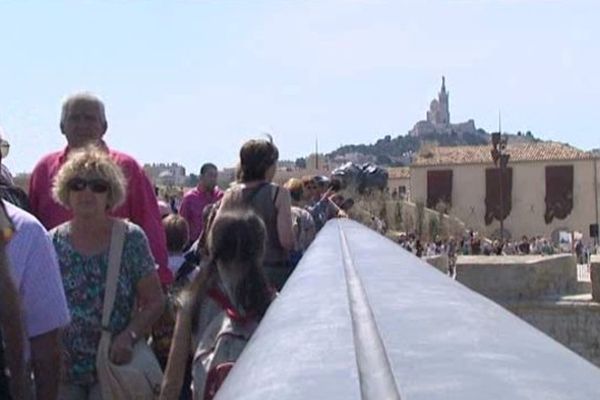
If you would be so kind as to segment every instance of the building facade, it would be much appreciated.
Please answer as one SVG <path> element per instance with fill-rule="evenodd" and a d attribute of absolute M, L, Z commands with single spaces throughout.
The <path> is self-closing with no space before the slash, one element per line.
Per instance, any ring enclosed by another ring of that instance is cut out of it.
<path fill-rule="evenodd" d="M 184 186 L 186 181 L 186 171 L 184 167 L 176 163 L 165 164 L 165 163 L 144 164 L 144 170 L 150 179 L 155 185 L 176 186 Z"/>
<path fill-rule="evenodd" d="M 392 196 L 396 195 L 397 197 L 404 198 L 410 198 L 410 167 L 388 167 L 388 183 L 387 187 L 389 192 Z"/>
<path fill-rule="evenodd" d="M 462 220 L 469 228 L 481 232 L 490 237 L 497 237 L 500 232 L 500 218 L 504 218 L 504 237 L 519 238 L 524 235 L 540 235 L 556 238 L 559 231 L 581 232 L 584 238 L 589 238 L 590 224 L 597 223 L 598 197 L 598 164 L 596 158 L 591 154 L 560 143 L 542 142 L 507 146 L 507 152 L 512 156 L 501 179 L 499 170 L 493 163 L 488 146 L 434 147 L 420 154 L 411 166 L 410 179 L 411 197 L 412 201 L 422 201 L 431 209 L 442 203 L 451 214 Z"/>

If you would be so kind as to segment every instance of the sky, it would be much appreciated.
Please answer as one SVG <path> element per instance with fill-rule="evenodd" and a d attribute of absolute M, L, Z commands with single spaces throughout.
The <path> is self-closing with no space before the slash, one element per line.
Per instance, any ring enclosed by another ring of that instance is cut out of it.
<path fill-rule="evenodd" d="M 319 151 L 329 152 L 344 144 L 372 143 L 383 136 L 406 134 L 418 120 L 424 119 L 431 100 L 438 94 L 443 74 L 450 94 L 451 123 L 474 119 L 477 126 L 490 131 L 497 129 L 499 111 L 504 132 L 529 131 L 539 138 L 569 143 L 584 150 L 599 147 L 597 131 L 600 100 L 599 1 L 386 1 L 334 0 L 110 1 L 27 1 L 7 0 L 0 2 L 0 123 L 12 148 L 4 162 L 14 173 L 30 171 L 44 154 L 63 148 L 67 144 L 59 129 L 60 104 L 66 95 L 81 91 L 92 91 L 105 101 L 109 128 L 105 138 L 109 146 L 133 155 L 140 162 L 177 162 L 196 174 L 203 162 L 212 161 L 220 167 L 234 166 L 242 142 L 271 133 L 280 151 L 280 159 L 293 159 L 313 153 L 318 138 Z"/>

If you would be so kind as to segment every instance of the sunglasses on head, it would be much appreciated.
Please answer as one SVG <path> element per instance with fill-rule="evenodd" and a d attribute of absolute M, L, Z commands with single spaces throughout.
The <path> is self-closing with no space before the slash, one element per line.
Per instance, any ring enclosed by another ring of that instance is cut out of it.
<path fill-rule="evenodd" d="M 68 189 L 72 191 L 83 191 L 88 186 L 92 192 L 97 193 L 104 193 L 108 191 L 110 186 L 108 182 L 104 180 L 100 179 L 94 179 L 72 178 L 67 184 Z"/>

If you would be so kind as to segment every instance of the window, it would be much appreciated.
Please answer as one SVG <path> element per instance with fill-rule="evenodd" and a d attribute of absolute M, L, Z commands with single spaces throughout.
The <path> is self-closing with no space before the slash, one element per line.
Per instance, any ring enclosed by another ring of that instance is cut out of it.
<path fill-rule="evenodd" d="M 565 165 L 563 166 L 548 166 L 545 168 L 546 178 L 546 193 L 545 202 L 546 210 L 544 216 L 546 224 L 552 223 L 553 218 L 564 219 L 569 215 L 573 208 L 573 178 L 574 174 L 572 165 Z"/>
<path fill-rule="evenodd" d="M 453 170 L 435 170 L 427 172 L 427 198 L 426 207 L 434 210 L 439 203 L 444 203 L 449 209 L 452 203 L 452 188 Z"/>
<path fill-rule="evenodd" d="M 484 218 L 486 225 L 490 225 L 494 219 L 499 221 L 507 218 L 511 211 L 512 205 L 512 168 L 506 168 L 502 175 L 502 186 L 500 183 L 501 172 L 500 168 L 488 168 L 486 171 L 486 191 L 485 204 L 486 210 Z"/>

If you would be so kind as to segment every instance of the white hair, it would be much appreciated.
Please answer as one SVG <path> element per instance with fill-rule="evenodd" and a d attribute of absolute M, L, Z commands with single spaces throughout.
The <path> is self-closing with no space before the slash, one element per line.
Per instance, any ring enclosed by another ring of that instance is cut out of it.
<path fill-rule="evenodd" d="M 101 99 L 97 96 L 89 92 L 80 92 L 67 96 L 62 104 L 60 123 L 64 124 L 68 115 L 69 109 L 72 104 L 79 102 L 83 102 L 96 104 L 98 107 L 100 120 L 102 124 L 106 125 L 106 121 L 105 108 L 104 104 Z"/>

